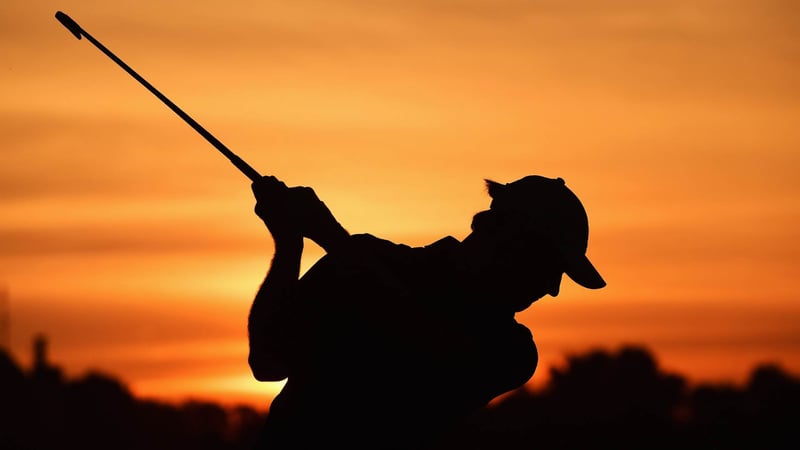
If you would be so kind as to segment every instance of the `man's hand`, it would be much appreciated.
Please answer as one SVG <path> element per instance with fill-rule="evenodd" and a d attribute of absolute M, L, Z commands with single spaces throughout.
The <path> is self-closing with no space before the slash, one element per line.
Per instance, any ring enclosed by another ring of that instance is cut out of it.
<path fill-rule="evenodd" d="M 302 234 L 289 198 L 289 189 L 283 182 L 272 176 L 266 176 L 252 183 L 251 187 L 256 198 L 255 213 L 262 219 L 275 240 L 276 245 L 300 241 L 302 245 Z"/>
<path fill-rule="evenodd" d="M 325 204 L 319 199 L 311 187 L 287 187 L 283 182 L 272 176 L 266 176 L 251 185 L 257 201 L 255 209 L 256 214 L 263 220 L 276 241 L 276 245 L 280 242 L 291 242 L 306 237 L 312 240 L 329 252 L 335 247 L 339 245 L 349 236 L 347 232 L 336 220 Z"/>

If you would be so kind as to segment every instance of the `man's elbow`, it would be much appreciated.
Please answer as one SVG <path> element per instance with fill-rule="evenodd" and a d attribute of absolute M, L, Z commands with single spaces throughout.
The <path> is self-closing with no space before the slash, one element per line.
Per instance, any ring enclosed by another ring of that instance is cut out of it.
<path fill-rule="evenodd" d="M 281 381 L 288 377 L 288 369 L 283 363 L 272 358 L 267 358 L 255 355 L 251 352 L 248 359 L 249 366 L 254 377 L 257 381 L 264 382 L 270 382 Z"/>

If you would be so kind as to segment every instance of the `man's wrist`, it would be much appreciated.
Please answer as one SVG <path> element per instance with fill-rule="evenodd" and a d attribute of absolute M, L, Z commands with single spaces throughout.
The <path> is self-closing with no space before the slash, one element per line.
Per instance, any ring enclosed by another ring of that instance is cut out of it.
<path fill-rule="evenodd" d="M 299 234 L 296 236 L 288 237 L 274 238 L 275 249 L 276 253 L 302 253 L 304 246 L 303 237 Z"/>
<path fill-rule="evenodd" d="M 350 236 L 348 231 L 337 222 L 337 227 L 329 229 L 324 236 L 320 236 L 320 241 L 316 243 L 321 246 L 328 254 L 343 246 Z"/>

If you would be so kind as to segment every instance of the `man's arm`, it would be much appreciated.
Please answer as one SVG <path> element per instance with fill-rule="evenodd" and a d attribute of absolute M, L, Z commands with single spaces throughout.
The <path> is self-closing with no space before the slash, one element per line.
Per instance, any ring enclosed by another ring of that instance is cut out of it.
<path fill-rule="evenodd" d="M 249 354 L 248 362 L 255 378 L 260 381 L 278 381 L 287 377 L 289 373 L 287 353 L 292 351 L 292 332 L 293 322 L 290 318 L 294 290 L 298 282 L 303 245 L 302 236 L 298 239 L 282 241 L 275 238 L 275 253 L 268 272 L 253 301 L 248 319 Z"/>
<path fill-rule="evenodd" d="M 296 337 L 303 334 L 297 315 L 291 310 L 296 310 L 295 293 L 298 284 L 304 237 L 310 238 L 327 251 L 332 252 L 344 245 L 349 235 L 320 200 L 311 188 L 303 187 L 289 188 L 274 177 L 265 177 L 251 185 L 257 200 L 256 213 L 264 221 L 272 236 L 275 244 L 275 253 L 269 270 L 252 304 L 248 321 L 248 330 L 250 351 L 248 361 L 255 378 L 261 381 L 277 381 L 287 377 L 291 369 L 289 362 L 292 353 L 298 350 L 298 341 Z"/>

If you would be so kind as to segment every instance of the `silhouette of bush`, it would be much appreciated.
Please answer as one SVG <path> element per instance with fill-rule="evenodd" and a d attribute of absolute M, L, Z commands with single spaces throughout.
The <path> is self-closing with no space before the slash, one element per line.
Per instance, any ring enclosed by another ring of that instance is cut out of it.
<path fill-rule="evenodd" d="M 544 393 L 550 404 L 548 416 L 551 424 L 568 426 L 572 430 L 580 428 L 596 433 L 612 432 L 629 436 L 643 432 L 651 433 L 653 427 L 661 427 L 672 423 L 681 400 L 685 394 L 686 382 L 681 376 L 660 373 L 653 357 L 647 350 L 637 347 L 625 347 L 615 354 L 597 350 L 588 354 L 569 357 L 567 368 L 551 370 L 551 380 Z"/>
<path fill-rule="evenodd" d="M 117 380 L 109 376 L 98 373 L 90 373 L 79 379 L 68 382 L 64 387 L 64 403 L 67 440 L 74 443 L 80 448 L 97 448 L 101 447 L 123 449 L 134 448 L 136 443 L 135 414 L 136 401 L 128 389 Z"/>

